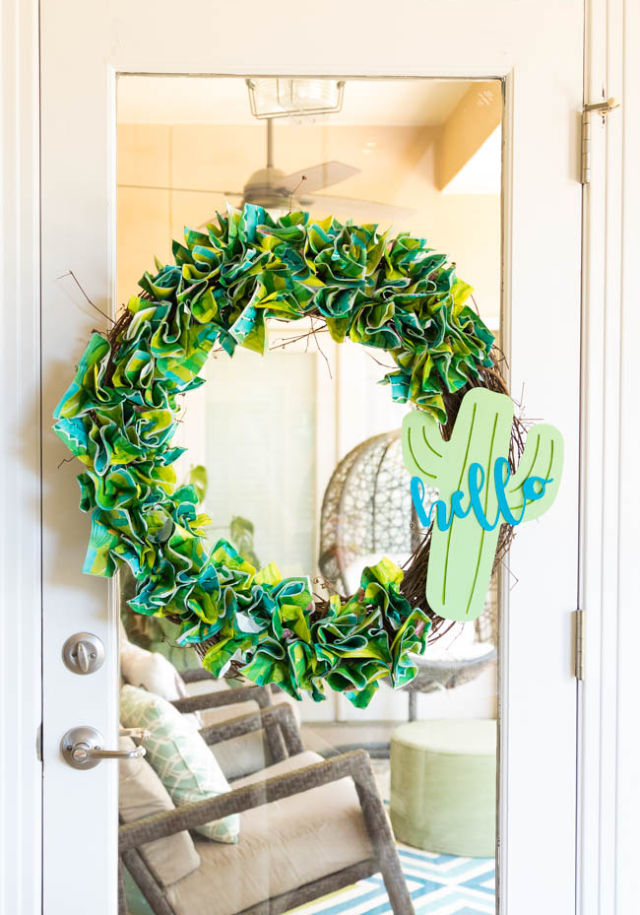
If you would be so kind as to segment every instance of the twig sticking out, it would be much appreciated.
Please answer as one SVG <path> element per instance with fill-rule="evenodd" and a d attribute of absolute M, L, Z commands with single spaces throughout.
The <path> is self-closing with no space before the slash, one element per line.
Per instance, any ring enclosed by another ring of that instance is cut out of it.
<path fill-rule="evenodd" d="M 70 269 L 56 279 L 60 280 L 68 276 L 69 276 L 73 279 L 88 304 L 103 317 L 115 325 L 114 319 L 97 306 L 90 298 L 72 270 Z"/>

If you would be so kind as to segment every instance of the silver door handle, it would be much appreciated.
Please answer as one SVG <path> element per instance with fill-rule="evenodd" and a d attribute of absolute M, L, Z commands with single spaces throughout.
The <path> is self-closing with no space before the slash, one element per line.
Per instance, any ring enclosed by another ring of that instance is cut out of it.
<path fill-rule="evenodd" d="M 77 769 L 90 769 L 96 766 L 103 759 L 135 759 L 143 757 L 146 752 L 144 747 L 138 746 L 131 750 L 112 750 L 104 749 L 104 737 L 93 727 L 86 726 L 70 729 L 61 740 L 61 753 L 68 764 Z M 121 729 L 121 736 L 143 737 L 149 735 L 145 730 L 137 729 Z"/>
<path fill-rule="evenodd" d="M 138 727 L 130 728 L 119 728 L 119 737 L 129 737 L 133 739 L 143 741 L 150 737 L 150 733 L 147 729 Z"/>

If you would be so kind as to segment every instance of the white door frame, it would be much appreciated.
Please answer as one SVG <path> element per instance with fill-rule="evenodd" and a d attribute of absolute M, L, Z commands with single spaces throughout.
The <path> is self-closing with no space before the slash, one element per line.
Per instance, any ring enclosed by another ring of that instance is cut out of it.
<path fill-rule="evenodd" d="M 0 912 L 33 915 L 41 912 L 41 796 L 42 774 L 38 745 L 41 710 L 40 338 L 39 215 L 38 0 L 5 0 L 0 7 L 0 233 L 3 248 L 0 263 L 0 395 L 0 618 Z"/>
<path fill-rule="evenodd" d="M 640 750 L 637 704 L 640 631 L 637 582 L 640 506 L 637 467 L 640 439 L 638 412 L 640 389 L 634 345 L 640 334 L 640 316 L 636 300 L 638 252 L 640 248 L 640 183 L 637 170 L 640 153 L 640 58 L 636 47 L 640 33 L 640 5 L 632 0 L 590 0 L 585 61 L 585 104 L 613 96 L 623 103 L 604 123 L 597 117 L 592 120 L 591 184 L 584 191 L 584 249 L 582 459 L 581 603 L 585 616 L 585 680 L 580 685 L 579 857 L 578 906 L 579 915 L 630 915 L 640 910 L 640 872 L 637 861 L 640 792 L 638 788 L 638 761 Z"/>
<path fill-rule="evenodd" d="M 40 828 L 39 805 L 41 769 L 37 759 L 37 726 L 40 719 L 39 645 L 40 621 L 39 473 L 26 457 L 38 449 L 37 399 L 40 321 L 37 307 L 39 278 L 38 197 L 38 5 L 36 0 L 3 0 L 0 43 L 4 86 L 1 118 L 4 150 L 0 170 L 3 234 L 14 243 L 4 255 L 2 281 L 4 340 L 2 370 L 4 400 L 2 470 L 3 539 L 0 543 L 0 561 L 3 574 L 3 715 L 0 763 L 10 779 L 11 791 L 5 791 L 0 843 L 2 874 L 0 895 L 3 911 L 21 913 L 40 912 Z M 618 486 L 608 483 L 608 511 L 617 513 L 610 525 L 617 531 L 620 554 L 618 587 L 614 604 L 605 607 L 609 636 L 601 643 L 601 604 L 597 570 L 603 568 L 611 578 L 611 564 L 602 561 L 594 535 L 584 549 L 585 559 L 599 563 L 582 591 L 587 615 L 587 682 L 583 692 L 582 792 L 581 796 L 582 912 L 605 914 L 631 912 L 638 897 L 638 871 L 635 859 L 635 832 L 640 813 L 635 783 L 637 718 L 635 699 L 639 620 L 634 606 L 636 554 L 637 499 L 630 447 L 623 462 L 611 447 L 606 454 L 608 469 L 618 477 Z M 590 372 L 598 372 L 601 382 L 583 397 L 583 414 L 590 427 L 582 447 L 597 455 L 603 411 L 600 393 L 616 385 L 621 444 L 632 446 L 638 388 L 631 374 L 638 320 L 631 283 L 640 240 L 637 210 L 638 180 L 631 167 L 640 157 L 640 73 L 634 38 L 640 31 L 637 6 L 630 0 L 592 0 L 590 7 L 594 25 L 589 41 L 594 76 L 589 101 L 604 91 L 624 96 L 619 128 L 608 131 L 606 161 L 602 142 L 594 130 L 588 289 L 599 261 L 601 279 L 607 265 L 609 316 L 620 303 L 624 330 L 607 325 L 608 362 L 602 357 L 606 346 L 590 319 L 587 340 Z M 601 479 L 592 460 L 584 479 L 583 518 L 595 525 L 602 501 Z M 608 200 L 609 230 L 605 248 L 594 197 Z M 617 717 L 614 740 L 600 726 Z M 6 609 L 21 608 L 16 623 L 8 626 Z M 98 21 L 104 9 L 98 3 L 85 5 Z M 6 357 L 15 353 L 21 369 L 19 378 Z M 635 201 L 621 216 L 623 191 Z M 615 352 L 618 339 L 622 370 L 612 360 Z M 608 39 L 602 22 L 609 22 Z"/>

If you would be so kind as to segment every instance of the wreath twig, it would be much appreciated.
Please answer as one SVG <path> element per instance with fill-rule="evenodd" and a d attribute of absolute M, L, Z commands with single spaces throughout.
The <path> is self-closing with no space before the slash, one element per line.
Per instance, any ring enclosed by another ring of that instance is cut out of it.
<path fill-rule="evenodd" d="M 297 698 L 306 690 L 316 700 L 324 698 L 325 685 L 343 692 L 355 705 L 366 706 L 384 677 L 400 687 L 416 676 L 412 653 L 421 652 L 442 621 L 427 607 L 424 595 L 429 548 L 428 533 L 404 571 L 387 559 L 363 570 L 360 589 L 354 595 L 317 598 L 308 577 L 283 579 L 274 563 L 256 570 L 224 539 L 209 547 L 204 533 L 211 520 L 197 511 L 197 495 L 192 486 L 178 486 L 172 464 L 182 451 L 171 444 L 179 413 L 179 397 L 203 383 L 199 374 L 210 352 L 218 346 L 231 356 L 239 345 L 262 352 L 267 350 L 266 319 L 290 321 L 311 317 L 324 324 L 335 341 L 350 340 L 391 354 L 395 365 L 384 377 L 394 399 L 431 413 L 449 437 L 463 394 L 475 385 L 506 393 L 491 333 L 467 302 L 472 288 L 456 278 L 454 266 L 420 239 L 404 234 L 389 238 L 372 225 L 343 224 L 332 218 L 317 222 L 301 211 L 273 219 L 263 208 L 248 205 L 241 211 L 231 210 L 204 231 L 185 231 L 185 245 L 173 242 L 174 262 L 141 277 L 141 294 L 132 298 L 107 335 L 94 333 L 80 361 L 76 377 L 57 408 L 55 431 L 86 468 L 79 477 L 82 509 L 92 514 L 92 528 L 84 572 L 110 577 L 125 562 L 136 580 L 136 594 L 128 603 L 139 614 L 169 617 L 180 624 L 180 645 L 195 645 L 206 667 L 219 676 L 232 669 L 259 683 L 275 682 Z M 510 457 L 514 467 L 522 447 L 522 431 L 518 420 L 512 430 Z M 502 529 L 502 552 L 507 548 L 511 531 Z"/>

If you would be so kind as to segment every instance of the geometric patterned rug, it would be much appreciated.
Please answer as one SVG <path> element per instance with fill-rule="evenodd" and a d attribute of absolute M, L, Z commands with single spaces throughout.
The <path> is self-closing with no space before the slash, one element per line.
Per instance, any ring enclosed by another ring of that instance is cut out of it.
<path fill-rule="evenodd" d="M 398 844 L 398 851 L 402 867 L 417 915 L 495 915 L 495 864 L 493 858 L 466 858 L 428 852 Z M 296 915 L 389 915 L 391 911 L 382 878 L 379 874 L 295 910 Z"/>
<path fill-rule="evenodd" d="M 496 915 L 495 890 L 495 858 L 469 858 L 430 852 L 396 842 L 403 872 L 414 904 L 416 915 Z M 381 874 L 377 874 L 354 885 L 294 910 L 296 915 L 391 915 L 391 910 Z M 390 779 L 390 764 L 388 759 L 373 759 L 372 765 L 384 807 L 389 807 Z"/>

